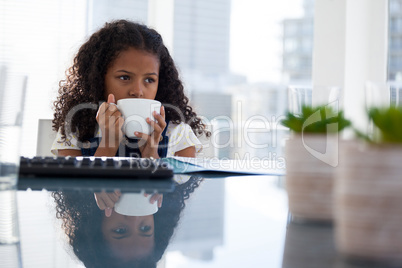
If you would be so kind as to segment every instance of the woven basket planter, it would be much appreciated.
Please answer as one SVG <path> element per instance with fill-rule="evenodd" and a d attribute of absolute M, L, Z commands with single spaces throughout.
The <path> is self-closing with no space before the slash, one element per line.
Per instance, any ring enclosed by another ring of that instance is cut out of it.
<path fill-rule="evenodd" d="M 332 148 L 328 153 L 331 154 L 333 147 L 338 145 L 328 141 L 328 137 L 324 135 L 304 135 L 302 140 L 301 135 L 294 135 L 291 139 L 287 140 L 285 152 L 286 160 L 286 187 L 288 195 L 289 209 L 294 219 L 303 220 L 333 221 L 333 179 L 334 167 L 324 162 L 318 157 L 311 154 L 305 147 L 313 148 L 317 152 L 325 153 L 327 144 Z M 328 155 L 333 159 L 337 155 Z"/>
<path fill-rule="evenodd" d="M 402 146 L 367 146 L 363 148 L 355 146 L 346 146 L 340 150 L 341 163 L 337 172 L 335 190 L 335 209 L 336 221 L 335 236 L 337 248 L 340 253 L 348 258 L 361 259 L 378 262 L 384 262 L 401 267 L 402 263 Z"/>

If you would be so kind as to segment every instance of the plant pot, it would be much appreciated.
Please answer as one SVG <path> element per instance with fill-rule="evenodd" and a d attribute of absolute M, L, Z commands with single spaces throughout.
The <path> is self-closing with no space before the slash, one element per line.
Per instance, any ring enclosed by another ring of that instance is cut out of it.
<path fill-rule="evenodd" d="M 347 146 L 340 150 L 340 157 L 341 161 L 337 174 L 335 189 L 335 206 L 336 224 L 335 233 L 337 249 L 344 256 L 350 259 L 360 259 L 378 262 L 384 262 L 401 267 L 402 263 L 402 146 L 391 146 L 367 146 L 363 147 Z"/>
<path fill-rule="evenodd" d="M 323 159 L 316 155 L 315 156 L 307 149 L 309 148 L 317 152 L 326 154 L 327 158 L 333 163 L 336 157 L 335 150 L 337 147 L 337 135 L 332 136 L 318 135 L 309 134 L 311 135 L 295 135 L 286 141 L 285 155 L 286 157 L 286 187 L 288 195 L 289 209 L 293 219 L 300 220 L 329 221 L 333 221 L 333 175 L 334 167 L 323 161 Z"/>

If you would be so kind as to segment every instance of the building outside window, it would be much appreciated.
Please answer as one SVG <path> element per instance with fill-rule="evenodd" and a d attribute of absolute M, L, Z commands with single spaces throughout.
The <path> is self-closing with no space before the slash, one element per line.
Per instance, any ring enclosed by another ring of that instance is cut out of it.
<path fill-rule="evenodd" d="M 283 24 L 283 66 L 282 70 L 284 78 L 290 84 L 300 84 L 307 85 L 311 84 L 312 67 L 313 41 L 314 13 L 314 0 L 303 0 L 303 10 L 304 14 L 298 18 L 294 18 L 284 19 Z"/>
<path fill-rule="evenodd" d="M 389 0 L 389 24 L 388 61 L 388 81 L 402 81 L 402 0 Z"/>

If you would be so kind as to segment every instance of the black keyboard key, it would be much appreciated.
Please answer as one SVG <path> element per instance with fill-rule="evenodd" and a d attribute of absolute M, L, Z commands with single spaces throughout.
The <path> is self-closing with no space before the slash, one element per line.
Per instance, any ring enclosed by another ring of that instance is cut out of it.
<path fill-rule="evenodd" d="M 66 158 L 62 160 L 61 161 L 62 166 L 67 167 L 73 167 L 75 166 L 77 162 L 75 158 Z"/>
<path fill-rule="evenodd" d="M 57 166 L 61 163 L 60 162 L 56 160 L 58 159 L 53 158 L 50 158 L 48 157 L 43 159 L 43 163 L 49 166 Z"/>
<path fill-rule="evenodd" d="M 120 162 L 120 165 L 119 166 L 123 168 L 130 168 L 131 164 L 130 166 L 130 161 L 125 159 L 123 160 L 118 161 Z"/>
<path fill-rule="evenodd" d="M 20 167 L 22 165 L 23 166 L 28 165 L 30 161 L 30 159 L 25 157 L 21 157 L 20 162 Z"/>
<path fill-rule="evenodd" d="M 93 161 L 93 166 L 96 167 L 103 167 L 105 165 L 103 160 L 100 158 L 95 158 Z"/>
<path fill-rule="evenodd" d="M 145 168 L 150 168 L 152 165 L 152 161 L 149 159 L 141 159 L 140 165 Z"/>
<path fill-rule="evenodd" d="M 87 167 L 92 166 L 92 162 L 90 158 L 83 158 L 80 162 L 80 167 Z"/>
<path fill-rule="evenodd" d="M 42 166 L 43 164 L 43 158 L 41 157 L 37 157 L 39 158 L 33 158 L 32 161 L 29 162 L 30 165 L 35 166 Z"/>
<path fill-rule="evenodd" d="M 139 163 L 138 159 L 134 159 L 130 161 L 130 168 L 141 168 L 140 161 Z"/>
<path fill-rule="evenodd" d="M 115 167 L 115 162 L 113 158 L 107 158 L 105 162 L 105 166 L 108 167 Z"/>

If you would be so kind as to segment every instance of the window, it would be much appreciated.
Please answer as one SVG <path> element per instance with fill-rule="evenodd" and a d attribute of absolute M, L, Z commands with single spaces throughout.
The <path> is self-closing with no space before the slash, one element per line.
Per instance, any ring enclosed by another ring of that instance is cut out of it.
<path fill-rule="evenodd" d="M 28 76 L 28 80 L 23 125 L 23 132 L 21 153 L 25 155 L 34 155 L 36 150 L 37 127 L 39 118 L 52 118 L 51 106 L 58 89 L 58 81 L 63 78 L 65 70 L 70 63 L 75 52 L 78 48 L 78 44 L 82 42 L 86 34 L 87 17 L 86 8 L 86 1 L 76 0 L 71 1 L 55 0 L 46 0 L 30 1 L 26 0 L 16 1 L 0 0 L 0 65 L 7 66 L 8 71 L 14 73 L 21 73 Z"/>
<path fill-rule="evenodd" d="M 393 81 L 402 81 L 402 0 L 389 0 L 389 29 L 388 62 L 388 80 Z"/>
<path fill-rule="evenodd" d="M 192 103 L 197 108 L 200 115 L 207 114 L 209 121 L 222 114 L 230 115 L 238 128 L 244 127 L 244 122 L 256 113 L 270 121 L 272 115 L 279 117 L 286 107 L 286 86 L 290 83 L 311 80 L 311 71 L 305 71 L 311 69 L 313 1 L 291 0 L 282 3 L 259 0 L 244 1 L 240 0 L 173 0 L 172 5 L 173 18 L 172 25 L 173 34 L 171 51 L 180 71 Z M 112 1 L 105 0 L 71 1 L 56 0 L 16 1 L 0 0 L 2 22 L 0 46 L 0 63 L 10 66 L 17 71 L 25 73 L 29 76 L 28 91 L 24 122 L 22 155 L 35 155 L 38 118 L 53 118 L 52 105 L 57 93 L 58 85 L 78 48 L 90 34 L 109 20 L 122 18 L 148 23 L 156 1 L 140 0 L 130 1 L 126 0 Z M 221 107 L 212 107 L 202 100 L 215 97 L 224 100 L 225 105 Z M 234 143 L 230 150 L 220 156 L 233 157 L 236 152 L 242 150 Z M 262 154 L 267 154 L 270 150 L 269 145 Z M 252 107 L 246 103 L 254 102 Z"/>

